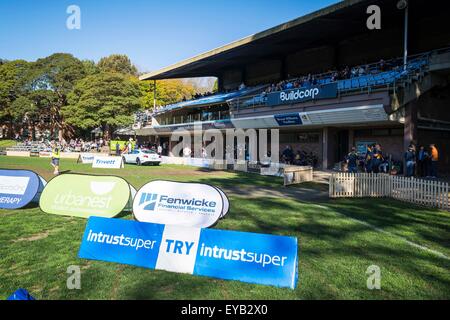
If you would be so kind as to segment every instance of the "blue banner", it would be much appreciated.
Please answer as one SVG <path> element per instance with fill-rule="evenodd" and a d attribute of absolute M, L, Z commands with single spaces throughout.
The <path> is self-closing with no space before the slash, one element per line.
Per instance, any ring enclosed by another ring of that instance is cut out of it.
<path fill-rule="evenodd" d="M 24 207 L 30 203 L 30 202 L 38 200 L 40 194 L 44 186 L 45 181 L 32 171 L 24 170 L 4 170 L 0 170 L 0 209 L 16 209 Z"/>
<path fill-rule="evenodd" d="M 295 288 L 298 275 L 297 238 L 292 237 L 210 229 L 189 228 L 177 226 L 154 224 L 125 220 L 96 217 L 89 217 L 79 253 L 80 258 L 109 261 L 139 266 L 149 268 L 231 280 L 282 287 Z"/>
<path fill-rule="evenodd" d="M 285 104 L 294 104 L 314 100 L 333 98 L 337 97 L 337 82 L 329 84 L 298 88 L 285 90 L 278 92 L 269 93 L 267 96 L 267 106 L 273 106 Z"/>
<path fill-rule="evenodd" d="M 277 122 L 279 126 L 298 125 L 302 125 L 302 121 L 299 113 L 291 113 L 287 114 L 280 114 L 274 115 L 274 117 Z"/>

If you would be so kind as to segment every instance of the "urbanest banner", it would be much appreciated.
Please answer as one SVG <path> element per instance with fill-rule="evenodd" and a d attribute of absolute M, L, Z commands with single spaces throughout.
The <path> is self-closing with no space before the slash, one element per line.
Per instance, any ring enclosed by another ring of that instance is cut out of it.
<path fill-rule="evenodd" d="M 108 156 L 95 156 L 92 163 L 92 168 L 106 168 L 117 169 L 124 168 L 124 165 L 122 157 Z"/>
<path fill-rule="evenodd" d="M 42 191 L 46 184 L 45 180 L 34 172 L 27 170 L 16 170 L 0 169 L 0 209 L 17 209 L 22 208 L 32 202 L 38 202 Z"/>
<path fill-rule="evenodd" d="M 90 217 L 88 221 L 79 251 L 79 258 L 108 261 L 167 271 L 219 278 L 295 289 L 298 277 L 297 238 L 293 237 L 211 229 L 191 228 L 139 222 L 120 219 L 109 219 L 98 217 Z"/>
<path fill-rule="evenodd" d="M 267 97 L 267 105 L 272 106 L 284 104 L 292 104 L 299 103 L 311 100 L 315 100 L 333 98 L 337 97 L 337 83 L 332 83 L 328 84 L 314 86 L 284 90 L 279 92 L 268 93 Z"/>
<path fill-rule="evenodd" d="M 224 192 L 217 188 L 210 185 L 198 183 L 188 183 L 157 180 L 148 183 L 139 190 L 133 201 L 133 213 L 137 221 L 189 227 L 206 228 L 213 225 L 227 214 L 229 209 L 229 201 Z"/>
<path fill-rule="evenodd" d="M 86 218 L 90 216 L 113 217 L 125 210 L 131 210 L 132 195 L 137 191 L 122 178 L 114 176 L 98 176 L 78 174 L 63 174 L 51 179 L 42 193 L 39 204 L 42 211 L 51 214 L 74 216 Z"/>

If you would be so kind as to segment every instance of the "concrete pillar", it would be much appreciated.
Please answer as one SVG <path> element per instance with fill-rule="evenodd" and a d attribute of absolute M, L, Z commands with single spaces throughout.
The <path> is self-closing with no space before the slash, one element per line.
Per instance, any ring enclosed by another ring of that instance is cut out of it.
<path fill-rule="evenodd" d="M 350 152 L 351 148 L 354 146 L 354 129 L 349 129 L 348 132 L 348 144 L 349 148 L 348 152 Z"/>
<path fill-rule="evenodd" d="M 404 149 L 403 151 L 405 151 L 412 141 L 413 142 L 417 145 L 417 110 L 418 106 L 417 105 L 417 101 L 412 101 L 405 106 L 405 114 L 404 133 L 404 137 L 403 141 Z"/>
<path fill-rule="evenodd" d="M 324 129 L 323 127 L 322 138 L 322 156 L 323 154 L 322 161 L 322 169 L 327 169 L 328 167 L 328 153 L 329 135 L 329 130 L 326 126 Z"/>

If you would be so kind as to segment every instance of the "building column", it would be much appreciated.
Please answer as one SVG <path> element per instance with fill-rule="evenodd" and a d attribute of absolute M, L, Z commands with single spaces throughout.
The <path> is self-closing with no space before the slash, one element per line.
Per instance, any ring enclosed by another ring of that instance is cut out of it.
<path fill-rule="evenodd" d="M 405 108 L 405 112 L 404 135 L 403 143 L 404 147 L 404 151 L 407 149 L 411 142 L 413 142 L 417 145 L 417 110 L 418 106 L 417 105 L 417 101 L 412 101 L 406 105 Z"/>
<path fill-rule="evenodd" d="M 348 150 L 349 153 L 351 149 L 354 145 L 354 129 L 348 129 L 348 145 L 350 150 Z"/>
<path fill-rule="evenodd" d="M 324 129 L 323 127 L 322 138 L 322 169 L 325 170 L 328 168 L 328 155 L 329 135 L 329 130 L 326 126 Z"/>

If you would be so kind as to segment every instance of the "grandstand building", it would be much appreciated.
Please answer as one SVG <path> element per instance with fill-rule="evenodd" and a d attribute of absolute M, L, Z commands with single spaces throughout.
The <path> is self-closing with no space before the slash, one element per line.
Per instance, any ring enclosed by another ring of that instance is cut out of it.
<path fill-rule="evenodd" d="M 215 128 L 223 130 L 229 128 L 280 129 L 280 150 L 286 145 L 291 145 L 294 151 L 302 150 L 317 156 L 319 168 L 333 168 L 355 145 L 362 154 L 368 144 L 379 143 L 385 155 L 391 155 L 393 160 L 402 161 L 404 151 L 412 141 L 418 145 L 436 144 L 440 152 L 440 172 L 450 172 L 450 88 L 448 83 L 450 71 L 450 25 L 447 18 L 446 1 L 408 0 L 408 23 L 405 27 L 405 8 L 398 8 L 396 0 L 348 0 L 336 4 L 159 70 L 141 76 L 140 80 L 154 80 L 213 76 L 218 78 L 219 93 L 210 96 L 165 106 L 152 113 L 147 120 L 138 120 L 134 128 L 141 142 L 154 141 L 170 144 L 170 135 L 177 127 L 192 130 L 194 122 L 201 122 L 204 128 Z M 366 11 L 369 5 L 378 5 L 381 10 L 381 29 L 370 30 L 366 23 L 369 16 Z M 404 64 L 404 44 L 405 28 L 407 32 L 407 60 Z"/>

